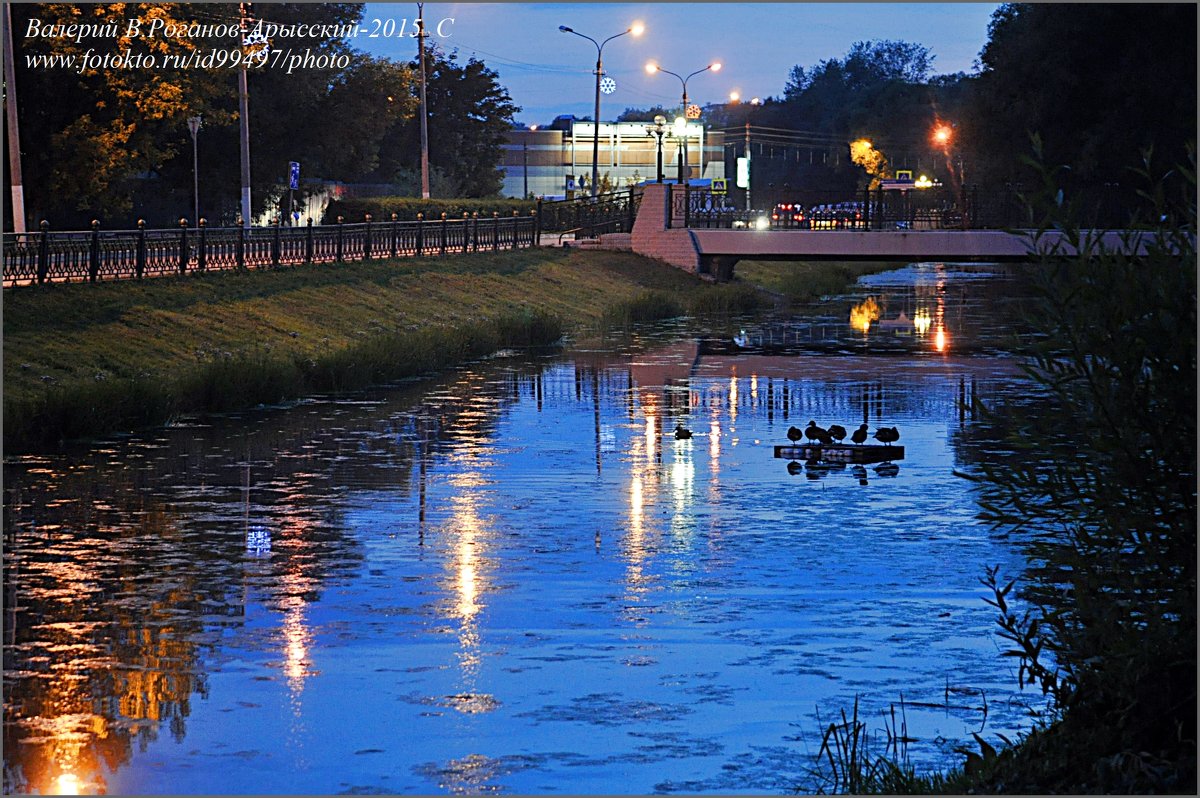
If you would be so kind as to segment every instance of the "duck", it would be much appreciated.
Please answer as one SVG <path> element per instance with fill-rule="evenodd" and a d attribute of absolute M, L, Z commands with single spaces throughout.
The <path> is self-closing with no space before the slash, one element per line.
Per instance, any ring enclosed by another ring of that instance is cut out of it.
<path fill-rule="evenodd" d="M 859 445 L 863 444 L 866 440 L 868 436 L 868 424 L 864 423 L 857 430 L 852 433 L 851 438 L 852 442 Z"/>
<path fill-rule="evenodd" d="M 825 444 L 829 444 L 833 442 L 827 430 L 818 426 L 814 420 L 810 420 L 808 425 L 804 432 L 805 437 L 812 441 L 816 441 Z"/>
<path fill-rule="evenodd" d="M 831 424 L 828 430 L 829 435 L 837 442 L 839 443 L 844 440 L 847 434 L 847 430 L 840 425 L 835 424 Z"/>
<path fill-rule="evenodd" d="M 892 428 L 882 427 L 876 431 L 873 437 L 885 445 L 889 445 L 899 439 L 899 433 L 897 428 L 893 426 Z"/>
<path fill-rule="evenodd" d="M 794 426 L 790 426 L 786 434 L 788 439 L 794 444 L 799 443 L 804 436 L 803 431 Z"/>
<path fill-rule="evenodd" d="M 684 427 L 682 424 L 677 424 L 674 434 L 675 439 L 680 440 L 692 439 L 692 432 Z"/>

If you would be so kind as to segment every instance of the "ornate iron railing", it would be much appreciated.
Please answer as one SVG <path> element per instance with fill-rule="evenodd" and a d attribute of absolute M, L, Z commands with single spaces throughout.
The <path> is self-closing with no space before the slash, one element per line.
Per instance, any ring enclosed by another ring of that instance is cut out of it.
<path fill-rule="evenodd" d="M 943 187 L 926 189 L 865 191 L 855 194 L 792 190 L 760 195 L 766 206 L 753 210 L 736 209 L 723 197 L 705 189 L 675 188 L 670 209 L 673 226 L 813 230 L 856 230 L 861 231 L 1018 229 L 1038 227 L 1039 222 L 1018 185 L 992 191 L 975 185 L 958 188 Z M 1134 209 L 1129 198 L 1112 185 L 1077 191 L 1080 222 L 1095 228 L 1116 229 L 1128 226 Z"/>
<path fill-rule="evenodd" d="M 541 230 L 537 214 L 522 218 L 515 214 L 511 217 L 468 215 L 458 218 L 420 219 L 413 221 L 375 221 L 369 217 L 361 223 L 297 227 L 207 228 L 202 221 L 198 228 L 148 229 L 141 222 L 136 230 L 102 231 L 95 221 L 91 231 L 56 232 L 44 221 L 39 232 L 3 234 L 3 287 L 54 282 L 90 282 L 231 269 L 266 269 L 308 263 L 325 263 L 517 249 L 536 246 Z"/>
<path fill-rule="evenodd" d="M 635 187 L 629 189 L 588 197 L 548 202 L 539 201 L 537 213 L 542 231 L 558 233 L 573 231 L 576 235 L 593 236 L 603 233 L 631 231 L 641 202 L 642 192 Z"/>

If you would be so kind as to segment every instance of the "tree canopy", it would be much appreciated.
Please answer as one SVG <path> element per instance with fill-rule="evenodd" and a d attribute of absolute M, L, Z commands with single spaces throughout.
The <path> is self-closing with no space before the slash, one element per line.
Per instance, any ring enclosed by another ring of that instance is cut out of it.
<path fill-rule="evenodd" d="M 963 145 L 969 148 L 981 177 L 997 181 L 1027 178 L 1019 159 L 1030 151 L 1030 134 L 1040 134 L 1047 162 L 1068 165 L 1077 181 L 1116 181 L 1128 177 L 1127 168 L 1139 162 L 1141 149 L 1152 146 L 1166 164 L 1183 163 L 1186 143 L 1196 138 L 1196 6 L 1192 4 L 1008 4 L 996 9 L 989 27 L 989 39 L 980 56 L 982 71 L 974 85 L 963 120 Z"/>
<path fill-rule="evenodd" d="M 46 218 L 57 228 L 85 226 L 96 217 L 106 226 L 132 225 L 139 216 L 155 227 L 193 216 L 193 149 L 187 119 L 198 115 L 204 121 L 197 140 L 201 214 L 214 223 L 232 223 L 237 214 L 240 179 L 238 70 L 231 60 L 241 54 L 238 3 L 15 4 L 12 8 L 14 31 L 24 31 L 34 17 L 44 24 L 111 23 L 121 36 L 15 38 L 16 84 L 27 214 L 31 220 Z M 419 166 L 417 64 L 374 57 L 353 49 L 347 39 L 335 34 L 362 20 L 362 3 L 272 3 L 252 5 L 251 31 L 257 22 L 310 26 L 279 34 L 267 47 L 311 54 L 310 61 L 297 69 L 272 59 L 247 71 L 253 212 L 275 209 L 292 160 L 301 163 L 303 178 L 412 184 L 411 175 Z M 444 195 L 485 196 L 499 191 L 499 148 L 517 110 L 494 73 L 476 59 L 462 63 L 435 48 L 427 58 L 431 161 L 436 189 Z M 127 52 L 165 59 L 220 52 L 222 63 L 184 68 L 114 69 L 98 60 Z M 81 70 L 26 61 L 27 57 L 52 56 L 80 59 L 91 50 L 95 65 Z M 133 20 L 144 30 L 158 24 L 156 37 L 126 35 Z"/>

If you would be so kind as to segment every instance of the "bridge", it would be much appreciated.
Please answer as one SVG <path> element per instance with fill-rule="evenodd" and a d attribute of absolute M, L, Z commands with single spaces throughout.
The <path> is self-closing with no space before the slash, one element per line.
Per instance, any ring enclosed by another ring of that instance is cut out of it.
<path fill-rule="evenodd" d="M 667 184 L 646 186 L 626 247 L 637 253 L 662 260 L 687 271 L 719 280 L 730 280 L 738 260 L 987 261 L 1024 261 L 1041 254 L 1078 255 L 1075 243 L 1059 232 L 1047 232 L 1034 241 L 1031 231 L 1012 231 L 1000 229 L 901 229 L 873 229 L 869 223 L 846 229 L 756 229 L 753 224 L 725 229 L 696 226 L 697 220 L 710 225 L 712 216 L 690 219 L 683 198 L 684 192 Z M 1150 234 L 1132 236 L 1119 232 L 1098 232 L 1089 238 L 1093 251 L 1132 251 L 1143 255 L 1153 238 Z"/>

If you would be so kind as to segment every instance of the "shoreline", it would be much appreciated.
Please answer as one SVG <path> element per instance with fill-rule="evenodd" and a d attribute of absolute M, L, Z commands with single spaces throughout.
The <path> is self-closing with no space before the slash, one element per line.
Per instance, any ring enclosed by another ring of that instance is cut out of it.
<path fill-rule="evenodd" d="M 431 375 L 504 348 L 552 345 L 565 334 L 683 315 L 716 315 L 751 312 L 782 301 L 808 299 L 851 281 L 859 274 L 895 265 L 759 264 L 747 269 L 752 278 L 716 286 L 658 261 L 629 253 L 548 248 L 510 252 L 168 277 L 134 283 L 70 284 L 11 289 L 5 292 L 4 449 L 9 454 L 54 450 L 72 441 L 160 426 L 189 413 L 230 411 L 300 398 L 306 395 L 356 390 L 407 377 Z M 805 280 L 780 281 L 806 267 L 813 273 Z"/>

